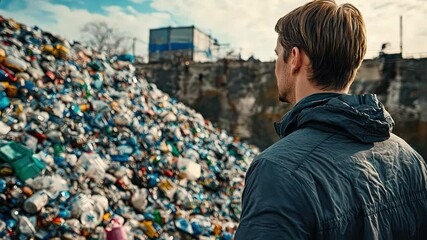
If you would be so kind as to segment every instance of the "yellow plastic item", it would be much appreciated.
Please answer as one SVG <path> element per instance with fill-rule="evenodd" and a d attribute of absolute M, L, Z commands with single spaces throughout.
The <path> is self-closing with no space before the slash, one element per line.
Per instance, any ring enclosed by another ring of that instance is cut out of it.
<path fill-rule="evenodd" d="M 159 184 L 159 188 L 163 191 L 166 192 L 174 188 L 173 184 L 172 183 L 169 179 L 162 179 Z"/>
<path fill-rule="evenodd" d="M 80 84 L 78 85 L 84 86 L 85 82 L 83 79 L 79 78 L 73 78 L 73 81 L 77 82 L 78 83 Z"/>
<path fill-rule="evenodd" d="M 89 111 L 91 107 L 90 104 L 82 104 L 79 106 L 81 111 L 84 112 L 88 111 L 88 109 Z"/>
<path fill-rule="evenodd" d="M 5 60 L 7 56 L 7 55 L 4 49 L 2 48 L 0 48 L 0 63 L 3 63 Z"/>
<path fill-rule="evenodd" d="M 44 52 L 51 53 L 49 54 L 55 55 L 55 50 L 52 46 L 48 45 L 43 45 L 42 49 L 40 49 Z"/>
<path fill-rule="evenodd" d="M 20 29 L 21 27 L 21 25 L 16 22 L 12 19 L 8 19 L 8 23 L 11 28 L 16 29 Z"/>
<path fill-rule="evenodd" d="M 111 218 L 111 214 L 109 213 L 105 213 L 103 216 L 103 221 L 107 221 Z"/>
<path fill-rule="evenodd" d="M 17 103 L 13 106 L 15 106 L 15 113 L 19 114 L 23 112 L 24 108 L 22 104 L 23 103 Z"/>
<path fill-rule="evenodd" d="M 153 223 L 150 221 L 144 221 L 142 222 L 144 233 L 151 239 L 158 238 L 160 236 L 157 232 L 153 226 Z"/>
<path fill-rule="evenodd" d="M 17 95 L 18 91 L 18 88 L 17 87 L 13 85 L 9 85 L 6 89 L 6 91 L 5 91 L 7 95 L 9 98 L 13 98 Z"/>
<path fill-rule="evenodd" d="M 54 55 L 59 58 L 66 59 L 68 55 L 69 51 L 65 46 L 61 45 L 57 45 L 56 44 L 55 49 Z"/>
<path fill-rule="evenodd" d="M 222 227 L 218 222 L 214 222 L 216 223 L 213 223 L 213 232 L 215 236 L 219 236 L 222 231 Z"/>

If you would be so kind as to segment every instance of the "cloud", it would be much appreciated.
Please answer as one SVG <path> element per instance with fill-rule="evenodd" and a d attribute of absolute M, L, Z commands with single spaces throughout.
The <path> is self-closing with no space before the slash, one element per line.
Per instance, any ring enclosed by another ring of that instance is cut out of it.
<path fill-rule="evenodd" d="M 264 60 L 270 60 L 274 59 L 274 50 L 276 42 L 276 34 L 274 30 L 274 26 L 276 22 L 287 10 L 280 7 L 280 0 L 256 1 L 237 0 L 233 1 L 224 0 L 208 1 L 180 0 L 176 0 L 172 2 L 167 0 L 154 0 L 151 6 L 157 10 L 173 12 L 181 25 L 194 25 L 215 38 L 221 43 L 229 43 L 232 48 L 236 51 L 241 51 L 243 57 L 246 58 L 253 55 Z M 295 7 L 299 4 L 299 0 L 289 0 L 286 5 L 290 8 Z"/>
<path fill-rule="evenodd" d="M 127 10 L 132 14 L 137 15 L 138 13 L 136 9 L 131 6 L 127 6 Z"/>
<path fill-rule="evenodd" d="M 252 54 L 263 60 L 270 60 L 275 58 L 273 50 L 275 46 L 277 36 L 274 30 L 274 25 L 278 19 L 298 6 L 302 5 L 306 1 L 294 0 L 289 0 L 285 2 L 278 0 L 250 1 L 244 0 L 236 0 L 232 1 L 226 0 L 205 1 L 187 0 L 153 0 L 151 6 L 160 11 L 168 11 L 173 13 L 179 24 L 184 25 L 194 25 L 217 38 L 221 42 L 227 42 L 238 51 L 242 48 L 242 57 L 247 57 Z M 422 23 L 427 22 L 427 4 L 417 0 L 409 0 L 404 2 L 397 0 L 390 0 L 385 4 L 374 1 L 356 0 L 337 0 L 338 4 L 349 2 L 359 8 L 363 15 L 367 26 L 368 38 L 368 57 L 377 57 L 381 44 L 385 42 L 390 42 L 393 48 L 399 48 L 399 15 L 403 15 L 404 27 L 404 52 L 427 52 L 426 37 L 421 34 L 427 30 L 427 25 Z"/>
<path fill-rule="evenodd" d="M 41 1 L 25 0 L 25 4 L 12 12 L 8 8 L 4 9 L 0 9 L 0 15 L 13 18 L 17 21 L 30 26 L 36 25 L 47 31 L 60 35 L 70 40 L 81 40 L 84 38 L 80 30 L 87 22 L 94 22 L 103 21 L 112 27 L 117 29 L 131 38 L 135 37 L 145 42 L 148 42 L 149 29 L 161 27 L 170 23 L 170 15 L 162 13 L 138 13 L 132 8 L 116 6 L 105 6 L 101 7 L 106 11 L 104 15 L 97 13 L 92 13 L 84 9 L 73 9 L 61 4 L 57 4 L 47 1 Z M 138 42 L 136 45 L 137 54 L 141 54 L 147 56 L 148 46 Z M 43 12 L 43 18 L 39 15 Z"/>
<path fill-rule="evenodd" d="M 139 4 L 143 3 L 145 0 L 129 0 L 134 3 Z"/>
<path fill-rule="evenodd" d="M 400 44 L 400 16 L 403 16 L 403 50 L 404 56 L 410 57 L 423 52 L 427 54 L 427 36 L 421 34 L 427 31 L 427 25 L 423 23 L 427 22 L 427 16 L 425 13 L 427 10 L 427 5 L 424 1 L 414 0 L 410 0 L 402 2 L 397 0 L 389 1 L 387 7 L 377 2 L 372 2 L 361 0 L 356 1 L 351 1 L 359 8 L 363 15 L 367 27 L 368 41 L 368 56 L 372 57 L 377 56 L 380 49 L 381 44 L 387 42 L 391 42 L 391 50 L 398 52 Z M 383 6 L 380 8 L 377 6 Z"/>
<path fill-rule="evenodd" d="M 115 5 L 101 6 L 104 11 L 103 14 L 93 13 L 83 9 L 72 8 L 46 0 L 41 1 L 27 0 L 20 1 L 13 1 L 4 9 L 0 9 L 0 14 L 6 17 L 10 17 L 29 25 L 36 25 L 51 32 L 60 34 L 71 40 L 82 40 L 80 30 L 85 23 L 93 21 L 103 21 L 132 37 L 136 37 L 148 43 L 149 29 L 167 26 L 185 26 L 194 25 L 206 33 L 211 35 L 221 43 L 229 43 L 231 48 L 237 52 L 241 51 L 243 57 L 247 58 L 251 55 L 266 61 L 275 59 L 274 49 L 277 35 L 274 30 L 277 19 L 306 2 L 299 0 L 289 0 L 285 3 L 281 0 L 250 1 L 244 0 L 200 0 L 150 0 L 150 7 L 155 11 L 151 13 L 140 13 L 137 6 L 129 6 L 120 1 Z M 360 9 L 366 22 L 368 37 L 368 58 L 377 56 L 382 43 L 390 41 L 392 49 L 399 51 L 399 16 L 403 15 L 404 37 L 404 53 L 427 52 L 426 41 L 427 23 L 427 4 L 420 0 L 408 0 L 403 2 L 398 0 L 389 0 L 387 5 L 376 1 L 356 0 L 337 0 L 338 3 L 350 2 Z M 138 41 L 137 46 L 137 51 L 147 55 L 147 46 Z M 129 0 L 140 4 L 143 0 Z"/>

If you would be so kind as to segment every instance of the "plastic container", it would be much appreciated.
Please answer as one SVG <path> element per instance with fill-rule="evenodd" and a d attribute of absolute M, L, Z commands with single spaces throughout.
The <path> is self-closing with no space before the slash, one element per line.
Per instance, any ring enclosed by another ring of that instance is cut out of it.
<path fill-rule="evenodd" d="M 146 207 L 148 203 L 147 194 L 147 193 L 146 189 L 139 189 L 135 191 L 131 199 L 131 203 L 134 208 L 138 211 L 142 212 Z"/>
<path fill-rule="evenodd" d="M 0 110 L 3 110 L 9 107 L 10 105 L 10 101 L 6 94 L 6 92 L 2 91 L 0 91 Z"/>
<path fill-rule="evenodd" d="M 17 176 L 23 181 L 33 177 L 38 176 L 41 171 L 45 168 L 44 164 L 37 159 L 32 157 L 33 152 L 29 148 L 25 147 L 18 143 L 12 141 L 7 144 L 0 147 L 0 160 L 10 164 L 13 168 Z"/>
<path fill-rule="evenodd" d="M 124 228 L 117 219 L 113 219 L 110 224 L 105 230 L 106 230 L 106 236 L 107 240 L 128 240 L 126 232 Z"/>
<path fill-rule="evenodd" d="M 5 122 L 0 121 L 0 135 L 5 135 L 10 132 L 11 128 L 11 127 L 4 123 Z"/>
<path fill-rule="evenodd" d="M 183 158 L 179 158 L 178 161 L 178 168 L 184 175 L 188 180 L 197 180 L 201 175 L 201 165 L 188 159 Z"/>
<path fill-rule="evenodd" d="M 15 70 L 21 72 L 25 71 L 28 67 L 28 63 L 25 61 L 16 57 L 12 56 L 7 56 L 3 64 L 7 67 Z"/>
<path fill-rule="evenodd" d="M 31 214 L 34 214 L 38 212 L 48 203 L 49 197 L 48 192 L 43 190 L 38 192 L 37 192 L 34 194 L 24 202 L 23 209 L 27 212 Z"/>

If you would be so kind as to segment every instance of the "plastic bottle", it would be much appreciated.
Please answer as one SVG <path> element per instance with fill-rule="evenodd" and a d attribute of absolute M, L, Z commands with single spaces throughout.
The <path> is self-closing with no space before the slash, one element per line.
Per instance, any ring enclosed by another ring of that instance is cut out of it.
<path fill-rule="evenodd" d="M 43 190 L 42 190 L 38 192 L 37 192 L 25 201 L 23 207 L 25 211 L 31 214 L 34 214 L 38 212 L 48 203 L 49 199 L 49 194 L 47 191 Z"/>

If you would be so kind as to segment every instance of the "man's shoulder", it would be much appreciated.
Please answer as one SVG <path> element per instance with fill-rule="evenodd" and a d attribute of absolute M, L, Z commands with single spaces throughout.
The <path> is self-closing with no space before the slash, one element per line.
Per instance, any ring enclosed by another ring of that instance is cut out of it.
<path fill-rule="evenodd" d="M 413 150 L 411 146 L 404 140 L 399 136 L 393 133 L 391 133 L 390 136 L 391 137 L 387 140 L 391 143 L 397 144 L 402 148 L 406 150 L 407 149 Z"/>
<path fill-rule="evenodd" d="M 392 133 L 387 141 L 388 141 L 387 144 L 390 145 L 395 145 L 394 148 L 398 150 L 394 152 L 396 153 L 394 154 L 403 154 L 409 157 L 424 161 L 423 157 L 414 149 L 404 140 L 400 137 Z"/>

